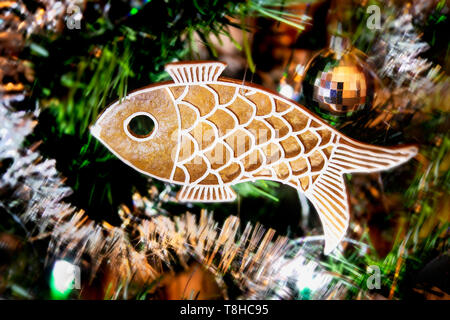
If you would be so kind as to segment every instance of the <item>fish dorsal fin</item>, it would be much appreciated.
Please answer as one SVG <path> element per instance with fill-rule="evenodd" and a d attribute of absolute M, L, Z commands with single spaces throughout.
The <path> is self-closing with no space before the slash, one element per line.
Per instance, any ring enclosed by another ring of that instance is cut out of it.
<path fill-rule="evenodd" d="M 196 84 L 216 81 L 226 67 L 226 63 L 211 61 L 202 61 L 196 62 L 185 62 L 171 63 L 166 65 L 165 69 L 171 76 L 175 83 L 186 84 Z"/>
<path fill-rule="evenodd" d="M 208 185 L 194 185 L 192 186 L 183 186 L 177 195 L 177 199 L 181 202 L 228 202 L 236 200 L 236 195 L 229 185 L 213 185 L 215 186 Z"/>

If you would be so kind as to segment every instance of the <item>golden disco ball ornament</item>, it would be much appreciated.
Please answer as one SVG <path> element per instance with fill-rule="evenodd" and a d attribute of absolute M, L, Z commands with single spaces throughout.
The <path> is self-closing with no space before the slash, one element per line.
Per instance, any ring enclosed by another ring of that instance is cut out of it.
<path fill-rule="evenodd" d="M 350 117 L 362 110 L 367 110 L 371 108 L 374 99 L 375 87 L 375 76 L 370 68 L 364 61 L 364 54 L 358 50 L 349 45 L 348 41 L 342 38 L 334 38 L 329 48 L 323 50 L 317 53 L 309 62 L 305 69 L 302 84 L 304 101 L 307 107 L 329 120 L 337 120 Z"/>

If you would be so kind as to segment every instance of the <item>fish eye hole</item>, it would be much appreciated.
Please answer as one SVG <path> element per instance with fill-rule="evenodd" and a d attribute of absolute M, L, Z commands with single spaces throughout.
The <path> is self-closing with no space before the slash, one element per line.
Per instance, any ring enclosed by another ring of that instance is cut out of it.
<path fill-rule="evenodd" d="M 141 114 L 133 117 L 129 122 L 127 128 L 129 133 L 135 137 L 138 138 L 145 138 L 151 135 L 155 126 L 155 124 L 152 118 L 147 115 Z"/>

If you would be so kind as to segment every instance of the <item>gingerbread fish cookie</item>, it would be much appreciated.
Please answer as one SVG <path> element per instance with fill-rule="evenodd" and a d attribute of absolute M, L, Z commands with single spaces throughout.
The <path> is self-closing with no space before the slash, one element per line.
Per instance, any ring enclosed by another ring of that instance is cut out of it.
<path fill-rule="evenodd" d="M 90 132 L 123 161 L 135 169 L 152 177 L 168 182 L 183 185 L 177 197 L 181 201 L 204 202 L 232 201 L 237 197 L 230 186 L 241 182 L 262 179 L 278 181 L 291 186 L 304 193 L 316 209 L 322 222 L 325 236 L 325 253 L 327 254 L 337 246 L 345 235 L 349 222 L 349 206 L 343 173 L 371 172 L 389 169 L 407 161 L 417 153 L 415 145 L 391 148 L 373 146 L 353 140 L 339 132 L 301 105 L 276 93 L 253 84 L 226 78 L 219 77 L 226 65 L 222 62 L 206 62 L 169 63 L 166 68 L 173 81 L 156 84 L 131 93 L 104 110 Z"/>

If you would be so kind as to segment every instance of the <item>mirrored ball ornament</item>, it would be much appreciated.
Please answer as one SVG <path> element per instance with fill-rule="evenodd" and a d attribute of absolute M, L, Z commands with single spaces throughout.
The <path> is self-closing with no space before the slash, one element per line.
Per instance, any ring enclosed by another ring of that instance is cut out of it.
<path fill-rule="evenodd" d="M 364 61 L 363 54 L 354 48 L 340 53 L 328 48 L 321 51 L 312 58 L 306 67 L 302 83 L 303 93 L 303 98 L 307 107 L 317 112 L 325 118 L 337 119 L 350 116 L 361 110 L 366 110 L 371 108 L 375 94 L 374 75 L 370 68 Z"/>

